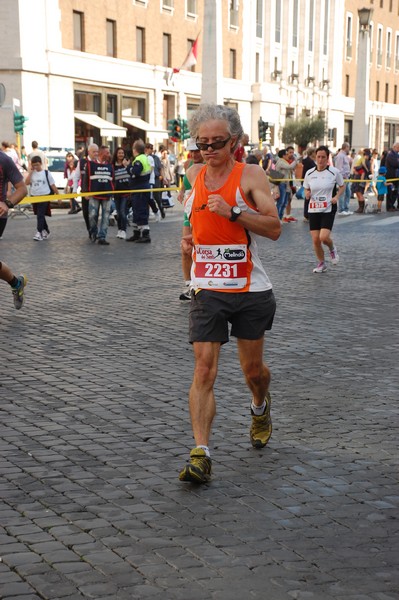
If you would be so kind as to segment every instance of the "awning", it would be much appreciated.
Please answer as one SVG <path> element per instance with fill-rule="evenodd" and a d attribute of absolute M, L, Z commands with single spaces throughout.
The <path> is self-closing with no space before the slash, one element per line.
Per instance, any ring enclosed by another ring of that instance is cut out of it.
<path fill-rule="evenodd" d="M 80 112 L 75 112 L 74 115 L 75 118 L 88 124 L 99 129 L 101 136 L 108 137 L 126 137 L 126 131 L 127 131 L 125 127 L 121 127 L 100 117 L 96 114 L 92 113 Z"/>
<path fill-rule="evenodd" d="M 122 115 L 122 121 L 127 124 L 136 128 L 144 131 L 148 133 L 161 134 L 167 137 L 168 135 L 168 131 L 157 127 L 147 122 L 139 117 L 126 116 Z"/>

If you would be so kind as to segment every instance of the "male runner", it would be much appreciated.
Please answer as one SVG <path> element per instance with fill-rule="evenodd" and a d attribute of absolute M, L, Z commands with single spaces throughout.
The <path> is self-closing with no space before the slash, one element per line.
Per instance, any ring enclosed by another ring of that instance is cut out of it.
<path fill-rule="evenodd" d="M 7 216 L 8 210 L 18 204 L 27 194 L 27 188 L 19 171 L 11 158 L 4 153 L 0 151 L 0 218 Z M 24 289 L 27 283 L 27 279 L 25 275 L 16 276 L 5 263 L 0 261 L 0 279 L 7 282 L 11 288 L 14 300 L 14 305 L 17 310 L 21 309 L 24 301 Z M 7 197 L 7 190 L 9 182 L 14 186 L 14 191 Z"/>
<path fill-rule="evenodd" d="M 281 227 L 266 175 L 259 165 L 239 163 L 234 160 L 234 151 L 244 132 L 237 111 L 225 106 L 206 104 L 199 107 L 190 119 L 190 130 L 206 164 L 192 165 L 187 174 L 193 190 L 184 204 L 193 232 L 182 239 L 182 248 L 193 256 L 192 279 L 193 293 L 190 309 L 190 341 L 193 345 L 195 360 L 194 376 L 189 396 L 191 421 L 196 447 L 190 452 L 190 460 L 180 473 L 179 480 L 206 483 L 211 475 L 211 461 L 209 447 L 209 439 L 216 408 L 213 388 L 217 373 L 220 348 L 229 338 L 228 323 L 231 322 L 231 334 L 237 338 L 240 363 L 248 386 L 252 394 L 250 439 L 254 448 L 263 448 L 269 440 L 272 430 L 270 411 L 271 400 L 269 392 L 270 372 L 263 360 L 264 333 L 271 328 L 275 310 L 275 302 L 271 283 L 258 257 L 258 243 L 263 236 L 276 241 L 280 235 Z M 219 248 L 223 258 L 217 256 Z"/>

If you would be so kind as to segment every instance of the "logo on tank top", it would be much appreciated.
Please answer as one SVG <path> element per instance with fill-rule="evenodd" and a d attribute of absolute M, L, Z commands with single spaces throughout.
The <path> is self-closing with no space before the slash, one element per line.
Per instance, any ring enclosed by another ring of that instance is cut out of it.
<path fill-rule="evenodd" d="M 219 259 L 231 261 L 238 261 L 242 260 L 246 258 L 246 253 L 243 249 L 239 248 L 233 248 L 221 246 L 222 247 L 210 246 L 211 247 L 198 246 L 197 256 L 199 260 L 213 260 Z"/>

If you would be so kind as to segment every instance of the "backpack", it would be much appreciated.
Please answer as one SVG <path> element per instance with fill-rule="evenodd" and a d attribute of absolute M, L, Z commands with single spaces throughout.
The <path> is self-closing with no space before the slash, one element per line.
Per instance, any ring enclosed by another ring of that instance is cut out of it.
<path fill-rule="evenodd" d="M 50 185 L 49 181 L 48 170 L 45 170 L 45 174 L 48 186 L 49 186 L 49 195 L 54 195 L 54 192 Z"/>

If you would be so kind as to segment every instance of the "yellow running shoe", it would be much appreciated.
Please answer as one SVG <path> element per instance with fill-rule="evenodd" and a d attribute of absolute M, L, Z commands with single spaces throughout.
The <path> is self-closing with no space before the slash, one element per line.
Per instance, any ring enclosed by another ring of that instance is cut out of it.
<path fill-rule="evenodd" d="M 205 483 L 209 481 L 211 476 L 211 469 L 212 461 L 206 454 L 204 449 L 195 447 L 197 448 L 192 449 L 190 453 L 190 461 L 185 466 L 180 473 L 179 476 L 180 481 L 189 481 L 195 483 Z"/>
<path fill-rule="evenodd" d="M 250 430 L 250 437 L 253 448 L 263 448 L 268 442 L 272 433 L 272 423 L 270 411 L 271 407 L 271 397 L 269 391 L 265 397 L 266 405 L 263 415 L 256 416 L 251 409 L 252 419 L 252 424 Z"/>
<path fill-rule="evenodd" d="M 14 301 L 14 305 L 17 310 L 21 309 L 23 305 L 24 301 L 24 289 L 28 281 L 26 276 L 24 275 L 19 275 L 17 279 L 18 279 L 19 283 L 19 287 L 17 288 L 12 288 L 12 292 Z"/>

